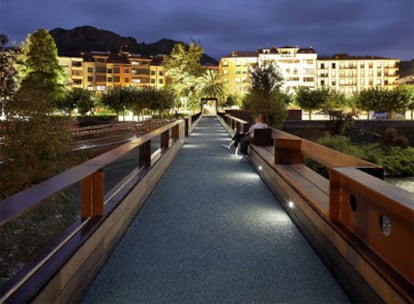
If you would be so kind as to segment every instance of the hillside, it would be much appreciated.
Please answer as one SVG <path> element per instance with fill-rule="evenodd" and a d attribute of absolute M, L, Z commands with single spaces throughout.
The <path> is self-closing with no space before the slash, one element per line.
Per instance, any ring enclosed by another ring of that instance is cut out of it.
<path fill-rule="evenodd" d="M 56 28 L 50 31 L 50 32 L 56 43 L 58 50 L 60 56 L 79 56 L 81 51 L 107 51 L 118 52 L 123 45 L 124 49 L 132 53 L 137 53 L 143 56 L 147 56 L 165 54 L 170 54 L 175 44 L 181 42 L 168 39 L 162 39 L 156 42 L 147 44 L 144 42 L 138 43 L 136 39 L 132 37 L 123 37 L 116 33 L 107 30 L 103 30 L 90 26 L 82 26 L 68 30 L 60 28 Z M 204 54 L 201 60 L 201 64 L 209 64 L 216 65 L 219 63 L 215 59 L 205 54 Z"/>

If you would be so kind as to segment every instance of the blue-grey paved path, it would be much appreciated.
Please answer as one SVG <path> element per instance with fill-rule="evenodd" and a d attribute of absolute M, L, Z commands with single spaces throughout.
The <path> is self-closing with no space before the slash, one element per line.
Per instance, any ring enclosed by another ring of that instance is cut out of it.
<path fill-rule="evenodd" d="M 263 182 L 248 163 L 241 163 L 239 159 L 230 157 L 230 152 L 219 146 L 230 139 L 215 117 L 204 117 L 201 121 L 155 189 L 85 296 L 83 303 L 324 303 L 343 303 L 349 300 L 298 230 L 284 212 Z"/>

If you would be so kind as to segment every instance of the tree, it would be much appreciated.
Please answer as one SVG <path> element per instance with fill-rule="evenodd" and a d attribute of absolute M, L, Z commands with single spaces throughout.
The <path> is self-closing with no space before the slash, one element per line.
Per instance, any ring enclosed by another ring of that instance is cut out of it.
<path fill-rule="evenodd" d="M 62 110 L 70 116 L 76 107 L 81 115 L 84 115 L 92 110 L 94 106 L 94 100 L 93 93 L 89 90 L 78 88 L 73 89 L 66 92 L 65 97 L 60 100 L 57 105 L 58 109 Z"/>
<path fill-rule="evenodd" d="M 244 105 L 257 114 L 260 113 L 268 115 L 270 125 L 277 128 L 281 126 L 287 114 L 286 106 L 289 102 L 289 97 L 280 91 L 280 89 L 282 82 L 282 78 L 273 65 L 257 65 L 251 75 L 252 86 L 245 98 Z"/>
<path fill-rule="evenodd" d="M 199 105 L 199 96 L 196 87 L 198 78 L 203 74 L 204 70 L 200 63 L 200 59 L 204 53 L 204 51 L 200 44 L 192 42 L 187 49 L 184 44 L 176 44 L 169 56 L 164 56 L 163 65 L 166 72 L 166 75 L 171 82 L 171 86 L 177 97 L 186 97 L 190 101 L 186 104 L 191 108 L 194 108 Z"/>
<path fill-rule="evenodd" d="M 171 109 L 174 105 L 175 96 L 173 91 L 167 88 L 163 88 L 156 91 L 156 97 L 151 104 L 150 108 L 154 110 L 158 110 L 162 119 L 163 113 L 167 110 Z"/>
<path fill-rule="evenodd" d="M 404 111 L 409 108 L 410 104 L 410 95 L 403 91 L 398 88 L 391 90 L 375 87 L 376 88 L 371 88 L 361 91 L 357 96 L 357 107 L 362 110 L 366 111 L 385 112 L 390 113 L 394 111 Z"/>
<path fill-rule="evenodd" d="M 8 39 L 6 35 L 0 34 L 0 80 L 1 78 L 0 87 L 0 116 L 3 111 L 4 105 L 15 93 L 18 87 L 19 80 L 18 73 L 16 68 L 19 52 L 18 48 L 13 47 L 6 49 L 7 42 L 8 44 Z"/>
<path fill-rule="evenodd" d="M 212 70 L 206 70 L 204 74 L 198 78 L 196 88 L 201 95 L 205 97 L 219 98 L 223 96 L 225 91 L 224 83 L 222 79 L 220 79 L 217 72 Z"/>
<path fill-rule="evenodd" d="M 346 104 L 346 99 L 344 94 L 336 91 L 335 90 L 331 90 L 324 96 L 325 98 L 323 102 L 322 107 L 322 108 L 325 113 L 329 113 L 332 117 L 332 113 L 341 111 L 345 108 Z"/>
<path fill-rule="evenodd" d="M 7 104 L 4 110 L 11 115 L 30 116 L 37 113 L 52 113 L 56 108 L 58 101 L 64 97 L 64 87 L 63 82 L 65 78 L 63 70 L 58 61 L 56 44 L 47 30 L 42 29 L 37 31 L 28 37 L 21 56 L 21 60 L 23 64 L 19 66 L 18 71 L 22 78 L 21 84 L 14 97 Z"/>
<path fill-rule="evenodd" d="M 329 90 L 322 88 L 323 89 L 310 90 L 309 88 L 301 87 L 297 91 L 295 100 L 298 105 L 304 110 L 309 112 L 309 118 L 311 121 L 311 115 L 313 110 L 319 109 L 323 107 L 326 103 L 327 98 L 329 95 Z"/>
<path fill-rule="evenodd" d="M 407 105 L 407 109 L 410 110 L 411 114 L 411 118 L 413 121 L 414 117 L 414 86 L 410 86 L 405 84 L 398 86 L 398 90 L 401 96 L 400 98 L 402 98 L 406 101 L 403 102 Z"/>
<path fill-rule="evenodd" d="M 3 162 L 0 177 L 2 191 L 1 196 L 5 196 L 30 186 L 61 171 L 65 165 L 65 159 L 61 157 L 68 151 L 70 140 L 69 125 L 67 120 L 57 119 L 52 115 L 56 106 L 56 102 L 63 95 L 63 72 L 58 63 L 56 46 L 50 34 L 45 30 L 39 30 L 28 37 L 23 49 L 22 64 L 18 67 L 22 77 L 21 85 L 13 97 L 5 101 L 5 107 L 6 120 L 2 129 L 3 145 L 1 145 L 1 155 Z"/>
<path fill-rule="evenodd" d="M 126 108 L 131 104 L 130 100 L 131 96 L 130 91 L 131 89 L 128 87 L 115 87 L 114 89 L 102 94 L 100 98 L 102 103 L 103 104 L 107 107 L 115 112 L 118 118 L 120 113 L 125 111 Z"/>
<path fill-rule="evenodd" d="M 150 108 L 153 101 L 156 97 L 155 93 L 156 89 L 152 87 L 143 87 L 145 88 L 137 89 L 132 89 L 128 92 L 130 93 L 128 100 L 128 107 L 135 115 L 140 116 L 140 115 L 145 108 Z"/>

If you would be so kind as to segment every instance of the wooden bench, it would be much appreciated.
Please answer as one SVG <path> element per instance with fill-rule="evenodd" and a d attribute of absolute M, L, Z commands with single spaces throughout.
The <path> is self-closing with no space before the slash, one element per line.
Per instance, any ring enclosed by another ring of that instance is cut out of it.
<path fill-rule="evenodd" d="M 282 164 L 275 164 L 275 159 L 273 150 L 270 146 L 265 147 L 254 145 L 249 146 L 251 147 L 250 153 L 255 153 L 266 162 L 269 167 L 276 171 L 278 175 L 282 177 L 289 185 L 316 209 L 321 214 L 327 217 L 329 212 L 329 180 L 320 175 L 302 163 L 286 165 Z"/>

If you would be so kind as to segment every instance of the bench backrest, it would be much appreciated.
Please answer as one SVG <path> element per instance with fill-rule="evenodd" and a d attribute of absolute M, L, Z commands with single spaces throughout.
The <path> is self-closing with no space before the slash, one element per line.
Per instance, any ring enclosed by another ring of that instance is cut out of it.
<path fill-rule="evenodd" d="M 254 132 L 254 136 L 252 142 L 254 145 L 261 146 L 272 146 L 273 144 L 272 133 L 272 129 L 270 128 L 267 128 L 263 129 L 255 129 Z"/>

